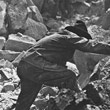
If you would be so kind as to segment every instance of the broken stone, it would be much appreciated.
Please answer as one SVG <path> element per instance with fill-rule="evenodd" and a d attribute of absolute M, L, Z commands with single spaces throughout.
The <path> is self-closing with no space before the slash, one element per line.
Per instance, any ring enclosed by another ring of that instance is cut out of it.
<path fill-rule="evenodd" d="M 45 37 L 45 36 L 47 32 L 48 31 L 46 27 L 43 23 L 39 22 L 37 22 L 33 20 L 30 18 L 28 18 L 25 25 L 25 30 L 24 34 L 29 36 L 37 40 L 41 39 L 41 38 Z"/>
<path fill-rule="evenodd" d="M 106 10 L 106 14 L 105 12 L 103 19 L 102 20 L 102 28 L 106 30 L 108 30 L 110 27 L 110 7 L 107 12 Z"/>
<path fill-rule="evenodd" d="M 51 29 L 48 31 L 54 32 L 58 31 L 61 26 L 61 24 L 57 21 L 51 18 L 51 19 L 48 20 L 47 23 L 45 23 L 48 28 Z"/>
<path fill-rule="evenodd" d="M 0 85 L 0 94 L 2 92 L 3 86 L 4 85 Z"/>
<path fill-rule="evenodd" d="M 27 13 L 28 13 L 27 8 L 27 4 L 26 0 L 11 0 L 11 1 L 7 8 L 7 17 L 8 29 L 9 33 L 17 33 L 19 31 L 24 31 L 23 28 L 23 26 L 26 21 Z"/>
<path fill-rule="evenodd" d="M 86 3 L 82 2 L 75 2 L 73 5 L 73 10 L 72 14 L 76 13 L 77 12 L 79 14 L 87 14 L 88 10 L 90 9 L 90 5 Z"/>
<path fill-rule="evenodd" d="M 44 16 L 46 12 L 47 13 L 50 15 L 50 18 L 56 18 L 56 16 L 58 8 L 57 9 L 56 4 L 54 0 L 45 0 L 43 5 L 42 8 L 41 13 L 44 18 L 43 14 Z"/>
<path fill-rule="evenodd" d="M 108 55 L 104 55 L 100 54 L 102 55 L 98 54 L 90 53 L 85 53 L 78 50 L 76 50 L 74 56 L 74 60 L 77 67 L 79 71 L 80 75 L 78 79 L 79 83 L 80 84 L 82 88 L 88 83 L 89 79 L 89 77 L 93 71 L 96 64 L 103 58 L 107 56 Z"/>
<path fill-rule="evenodd" d="M 15 88 L 13 83 L 11 82 L 6 82 L 8 83 L 4 83 L 3 87 L 2 92 L 14 91 Z"/>
<path fill-rule="evenodd" d="M 12 79 L 13 76 L 12 71 L 10 68 L 2 68 L 0 69 L 1 73 L 1 74 L 5 79 L 6 80 Z"/>
<path fill-rule="evenodd" d="M 104 4 L 105 12 L 110 8 L 110 0 L 104 0 Z"/>
<path fill-rule="evenodd" d="M 22 52 L 17 52 L 9 50 L 0 50 L 0 61 L 2 59 L 10 61 L 12 61 Z"/>
<path fill-rule="evenodd" d="M 2 50 L 4 46 L 6 41 L 5 37 L 0 37 L 0 50 Z"/>
<path fill-rule="evenodd" d="M 44 0 L 32 0 L 34 4 L 38 7 L 38 8 L 40 12 L 44 3 Z"/>
<path fill-rule="evenodd" d="M 0 1 L 0 35 L 2 35 L 6 36 L 7 32 L 5 24 L 5 20 L 6 10 L 6 3 L 4 1 Z"/>
<path fill-rule="evenodd" d="M 105 11 L 104 10 L 104 4 L 103 0 L 98 0 L 96 1 L 97 2 L 93 1 L 92 0 L 89 13 L 90 17 L 92 15 L 100 16 L 103 15 Z"/>
<path fill-rule="evenodd" d="M 49 94 L 49 96 L 55 96 L 59 90 L 58 88 L 47 86 L 43 87 L 39 92 L 39 95 L 41 95 L 45 97 L 46 96 Z"/>
<path fill-rule="evenodd" d="M 45 109 L 45 108 L 47 105 L 47 100 L 46 99 L 42 99 L 36 98 L 33 104 L 36 105 L 36 108 L 41 110 Z"/>
<path fill-rule="evenodd" d="M 42 22 L 43 24 L 43 20 L 42 16 L 39 11 L 37 7 L 35 6 L 29 6 L 28 9 L 28 17 L 29 17 L 38 22 Z"/>
<path fill-rule="evenodd" d="M 5 44 L 5 50 L 9 50 L 18 52 L 22 52 L 21 51 L 29 49 L 30 47 L 36 43 L 35 39 L 32 38 L 28 36 L 24 35 L 15 34 L 11 34 L 10 36 L 9 34 L 9 38 Z M 13 45 L 12 46 L 12 44 L 13 44 Z"/>

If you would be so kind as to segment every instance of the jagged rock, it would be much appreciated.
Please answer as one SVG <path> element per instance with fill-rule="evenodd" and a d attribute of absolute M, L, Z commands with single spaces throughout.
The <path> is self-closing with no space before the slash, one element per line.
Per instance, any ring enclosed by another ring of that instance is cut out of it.
<path fill-rule="evenodd" d="M 8 29 L 9 33 L 15 33 L 19 31 L 24 31 L 23 28 L 23 26 L 26 21 L 27 13 L 28 13 L 27 8 L 27 4 L 26 0 L 11 0 L 9 4 L 8 3 L 7 11 L 7 15 L 6 20 L 8 25 Z"/>
<path fill-rule="evenodd" d="M 47 100 L 46 99 L 42 99 L 36 98 L 33 104 L 35 105 L 37 109 L 41 110 L 45 109 L 45 108 L 47 105 Z"/>
<path fill-rule="evenodd" d="M 90 10 L 88 14 L 91 16 L 92 15 L 100 16 L 103 15 L 104 11 L 104 5 L 103 0 L 98 0 L 96 1 L 92 1 L 91 3 Z"/>
<path fill-rule="evenodd" d="M 3 0 L 1 1 L 0 2 L 0 35 L 2 35 L 6 36 L 7 32 L 5 22 L 6 8 L 6 4 Z"/>
<path fill-rule="evenodd" d="M 5 44 L 6 40 L 4 37 L 0 37 L 0 50 L 2 50 Z"/>
<path fill-rule="evenodd" d="M 104 6 L 106 12 L 110 7 L 110 0 L 104 0 Z"/>
<path fill-rule="evenodd" d="M 9 50 L 0 50 L 0 59 L 4 59 L 9 61 L 13 61 L 20 53 L 21 52 L 17 52 Z"/>
<path fill-rule="evenodd" d="M 31 105 L 30 110 L 37 110 L 37 109 L 36 105 L 32 104 L 32 107 Z"/>
<path fill-rule="evenodd" d="M 13 83 L 12 82 L 8 82 L 4 84 L 3 87 L 2 92 L 14 91 L 15 88 Z"/>
<path fill-rule="evenodd" d="M 41 96 L 45 96 L 44 97 L 48 95 L 49 93 L 49 96 L 55 96 L 57 94 L 58 90 L 58 88 L 47 86 L 45 87 L 43 87 L 39 92 L 40 97 Z"/>
<path fill-rule="evenodd" d="M 12 70 L 9 68 L 5 68 L 7 67 L 3 68 L 3 66 L 0 70 L 0 72 L 2 76 L 5 80 L 8 80 L 12 78 Z"/>
<path fill-rule="evenodd" d="M 42 8 L 41 13 L 44 18 L 47 12 L 50 18 L 56 18 L 57 11 L 58 9 L 57 8 L 59 7 L 56 7 L 56 4 L 54 0 L 45 0 L 43 5 Z"/>
<path fill-rule="evenodd" d="M 34 4 L 37 6 L 40 11 L 41 11 L 44 1 L 45 0 L 33 0 Z"/>
<path fill-rule="evenodd" d="M 42 16 L 39 11 L 37 7 L 35 6 L 32 6 L 28 7 L 28 17 L 29 17 L 38 22 L 42 22 L 43 24 L 43 20 Z"/>
<path fill-rule="evenodd" d="M 41 39 L 41 38 L 45 37 L 45 36 L 47 32 L 48 31 L 46 27 L 43 23 L 34 21 L 33 19 L 29 18 L 28 18 L 25 25 L 25 30 L 24 34 L 29 36 L 37 40 Z"/>
<path fill-rule="evenodd" d="M 102 28 L 106 30 L 108 30 L 110 27 L 110 10 L 109 8 L 107 12 L 106 10 L 106 12 L 103 16 L 102 22 L 101 25 L 102 23 Z"/>
<path fill-rule="evenodd" d="M 80 1 L 76 2 L 73 4 L 73 10 L 72 14 L 76 13 L 81 14 L 87 14 L 88 10 L 89 12 L 90 6 L 90 5 L 86 3 L 82 2 L 78 2 Z"/>
<path fill-rule="evenodd" d="M 80 75 L 78 79 L 80 84 L 82 88 L 88 83 L 89 77 L 93 71 L 96 64 L 103 58 L 107 56 L 108 55 L 102 55 L 90 53 L 85 53 L 77 50 L 74 55 L 74 60 L 77 67 L 79 71 Z"/>
<path fill-rule="evenodd" d="M 0 85 L 0 93 L 2 91 L 3 87 L 3 85 Z"/>
<path fill-rule="evenodd" d="M 49 30 L 49 31 L 54 32 L 58 31 L 61 26 L 61 24 L 56 20 L 51 18 L 51 19 L 48 20 L 47 23 L 45 23 Z"/>
<path fill-rule="evenodd" d="M 85 105 L 87 106 L 83 109 L 86 110 L 102 110 L 97 106 L 88 104 L 89 105 Z"/>
<path fill-rule="evenodd" d="M 28 8 L 28 17 L 30 17 L 36 21 L 38 22 L 42 22 L 43 24 L 43 20 L 42 15 L 41 15 L 39 10 L 32 0 L 27 0 Z M 42 3 L 42 0 L 41 1 Z"/>
<path fill-rule="evenodd" d="M 18 52 L 22 52 L 21 51 L 29 49 L 30 47 L 36 43 L 35 39 L 34 39 L 30 37 L 25 35 L 26 36 L 22 35 L 20 37 L 17 33 L 17 35 L 15 34 L 11 34 L 10 36 L 9 34 L 9 39 L 7 41 L 5 45 L 5 50 L 9 50 Z M 13 45 L 12 46 L 12 44 L 13 44 Z"/>
<path fill-rule="evenodd" d="M 107 57 L 106 57 L 99 61 L 95 67 L 93 73 L 91 74 L 91 78 L 90 79 L 94 81 L 95 80 L 101 79 L 100 80 L 105 78 L 109 78 L 110 76 L 109 74 L 110 68 L 109 69 L 110 63 L 110 56 L 109 56 Z"/>

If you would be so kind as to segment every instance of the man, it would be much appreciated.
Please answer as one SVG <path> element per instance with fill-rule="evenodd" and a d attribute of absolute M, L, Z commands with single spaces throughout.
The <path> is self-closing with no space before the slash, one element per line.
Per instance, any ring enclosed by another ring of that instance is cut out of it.
<path fill-rule="evenodd" d="M 38 41 L 32 48 L 27 51 L 25 56 L 23 57 L 18 66 L 17 73 L 21 80 L 21 92 L 18 98 L 17 104 L 15 110 L 29 110 L 29 109 L 36 97 L 38 93 L 41 88 L 42 84 L 48 85 L 51 86 L 55 86 L 68 88 L 77 92 L 80 92 L 81 90 L 78 84 L 77 79 L 75 75 L 72 71 L 68 70 L 65 65 L 68 60 L 71 59 L 76 49 L 80 50 L 80 51 L 97 53 L 102 54 L 110 54 L 110 46 L 109 44 L 99 43 L 94 43 L 94 41 L 92 40 L 87 40 L 92 38 L 91 37 L 88 33 L 85 24 L 81 21 L 77 21 L 75 25 L 66 27 L 62 32 L 56 33 L 53 34 L 45 37 Z"/>

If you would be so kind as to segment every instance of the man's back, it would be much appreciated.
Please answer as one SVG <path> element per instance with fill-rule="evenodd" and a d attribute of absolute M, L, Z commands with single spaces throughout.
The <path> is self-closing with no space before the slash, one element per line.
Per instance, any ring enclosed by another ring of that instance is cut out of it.
<path fill-rule="evenodd" d="M 56 63 L 60 65 L 64 65 L 66 64 L 66 60 L 67 62 L 71 57 L 72 59 L 73 53 L 74 55 L 75 48 L 69 41 L 68 35 L 64 35 L 55 33 L 55 34 L 48 36 L 47 36 L 44 38 L 38 41 L 31 50 L 31 52 L 36 51 L 40 53 L 46 60 L 52 62 L 52 63 Z M 28 59 L 25 60 L 29 60 L 29 56 Z"/>

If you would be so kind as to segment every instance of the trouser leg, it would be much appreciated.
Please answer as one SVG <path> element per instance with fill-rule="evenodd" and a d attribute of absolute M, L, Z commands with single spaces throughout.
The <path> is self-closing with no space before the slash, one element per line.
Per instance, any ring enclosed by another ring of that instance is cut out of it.
<path fill-rule="evenodd" d="M 77 78 L 75 74 L 74 72 L 73 74 L 73 72 L 69 70 L 64 70 L 66 71 L 58 72 L 53 72 L 45 71 L 44 76 L 43 74 L 41 80 L 43 77 L 43 83 L 50 86 L 57 86 L 63 88 L 61 87 L 67 88 L 73 90 L 77 92 L 80 92 L 80 88 L 81 89 L 78 83 Z"/>
<path fill-rule="evenodd" d="M 16 109 L 14 110 L 29 110 L 30 108 L 30 107 L 34 101 L 41 87 L 41 85 L 33 82 L 29 80 L 25 79 L 21 79 L 21 91 L 18 98 L 16 106 Z"/>
<path fill-rule="evenodd" d="M 42 85 L 42 84 L 46 84 L 52 86 L 60 86 L 62 82 L 66 84 L 66 88 L 69 88 L 76 91 L 77 92 L 79 92 L 79 90 L 76 76 L 75 75 L 72 71 L 66 69 L 62 69 L 62 72 L 61 69 L 56 71 L 51 71 L 54 69 L 50 70 L 43 70 L 32 65 L 25 62 L 21 62 L 18 68 L 18 71 L 17 72 L 21 80 L 21 92 L 18 99 L 16 109 L 14 110 L 29 110 L 29 109 L 36 97 Z"/>

